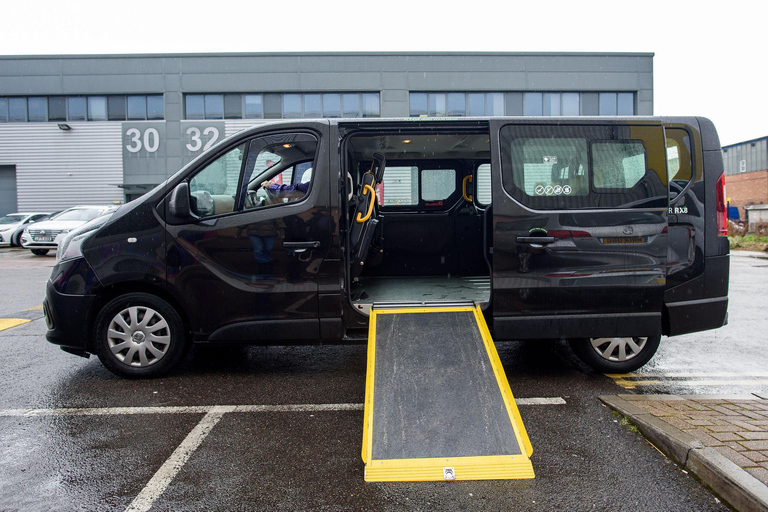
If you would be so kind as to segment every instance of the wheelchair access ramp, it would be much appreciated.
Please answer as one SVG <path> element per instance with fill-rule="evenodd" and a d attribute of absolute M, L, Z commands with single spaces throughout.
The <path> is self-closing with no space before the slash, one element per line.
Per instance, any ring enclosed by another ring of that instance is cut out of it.
<path fill-rule="evenodd" d="M 530 458 L 532 448 L 493 342 L 479 306 L 378 308 L 374 304 L 370 318 L 362 458 L 365 463 L 365 480 L 370 482 L 502 479 L 518 479 L 535 478 Z"/>

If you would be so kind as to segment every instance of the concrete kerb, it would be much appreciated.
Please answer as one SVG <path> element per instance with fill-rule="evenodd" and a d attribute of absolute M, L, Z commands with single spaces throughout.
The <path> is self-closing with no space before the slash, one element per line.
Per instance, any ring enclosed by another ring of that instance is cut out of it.
<path fill-rule="evenodd" d="M 604 404 L 630 420 L 647 439 L 681 467 L 693 474 L 729 504 L 739 511 L 752 512 L 768 512 L 768 487 L 714 449 L 705 447 L 701 441 L 669 424 L 618 396 L 599 396 Z"/>

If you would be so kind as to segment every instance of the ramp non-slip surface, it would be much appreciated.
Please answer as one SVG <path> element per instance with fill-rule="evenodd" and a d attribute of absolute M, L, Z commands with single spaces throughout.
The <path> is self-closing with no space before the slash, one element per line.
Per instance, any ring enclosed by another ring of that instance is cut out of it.
<path fill-rule="evenodd" d="M 522 478 L 534 478 L 530 460 L 530 445 L 498 357 L 479 308 L 467 307 L 450 308 L 420 308 L 372 311 L 369 338 L 369 358 L 363 450 L 367 481 Z"/>

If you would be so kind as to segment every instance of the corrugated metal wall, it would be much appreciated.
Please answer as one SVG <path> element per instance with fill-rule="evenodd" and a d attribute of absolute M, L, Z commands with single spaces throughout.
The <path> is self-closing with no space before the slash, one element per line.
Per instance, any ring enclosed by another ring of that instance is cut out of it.
<path fill-rule="evenodd" d="M 56 123 L 24 123 L 0 124 L 0 165 L 16 165 L 18 210 L 52 211 L 80 204 L 109 204 L 123 200 L 123 191 L 116 185 L 123 184 L 121 123 L 112 122 L 68 122 L 72 128 L 69 132 L 59 129 Z"/>
<path fill-rule="evenodd" d="M 726 175 L 736 175 L 745 172 L 752 172 L 768 169 L 768 139 L 765 138 L 724 148 L 723 153 L 723 158 Z"/>

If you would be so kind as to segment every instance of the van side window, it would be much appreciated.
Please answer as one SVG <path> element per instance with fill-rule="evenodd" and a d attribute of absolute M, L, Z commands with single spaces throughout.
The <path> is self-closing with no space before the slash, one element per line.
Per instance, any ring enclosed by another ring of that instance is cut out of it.
<path fill-rule="evenodd" d="M 383 207 L 411 206 L 421 205 L 425 207 L 438 207 L 443 206 L 443 202 L 457 193 L 457 170 L 451 167 L 434 166 L 427 163 L 422 167 L 415 165 L 399 165 L 393 163 L 387 165 L 378 192 Z"/>
<path fill-rule="evenodd" d="M 382 206 L 397 206 L 416 205 L 419 203 L 418 182 L 418 167 L 414 166 L 395 166 L 387 165 L 384 172 L 380 194 L 382 198 Z"/>
<path fill-rule="evenodd" d="M 243 157 L 245 152 L 246 144 L 241 144 L 210 163 L 189 181 L 192 212 L 203 218 L 216 215 L 234 212 L 238 184 Z"/>
<path fill-rule="evenodd" d="M 492 201 L 491 174 L 491 166 L 488 162 L 477 167 L 475 178 L 476 180 L 475 189 L 475 202 L 480 205 L 483 206 L 489 205 Z"/>
<path fill-rule="evenodd" d="M 248 155 L 244 170 L 242 201 L 243 209 L 252 209 L 301 201 L 307 194 L 311 185 L 314 161 L 318 145 L 317 139 L 311 134 L 293 134 L 276 134 L 254 139 L 249 143 Z"/>
<path fill-rule="evenodd" d="M 641 141 L 610 141 L 608 142 L 595 142 L 592 146 L 594 184 L 596 188 L 615 189 L 631 189 L 646 175 L 646 166 L 645 149 Z"/>
<path fill-rule="evenodd" d="M 540 210 L 607 208 L 661 208 L 667 206 L 667 160 L 662 127 L 656 126 L 612 126 L 590 125 L 577 126 L 527 125 L 507 125 L 501 131 L 503 185 L 509 194 L 525 206 Z"/>
<path fill-rule="evenodd" d="M 424 202 L 442 201 L 451 196 L 456 190 L 456 171 L 453 169 L 424 169 L 421 173 L 421 197 Z"/>
<path fill-rule="evenodd" d="M 528 196 L 584 196 L 588 194 L 587 156 L 587 147 L 586 140 L 582 138 L 520 138 L 512 141 L 512 153 L 515 185 Z"/>
<path fill-rule="evenodd" d="M 683 187 L 690 181 L 693 175 L 690 137 L 687 131 L 683 129 L 676 129 L 672 128 L 665 130 L 666 138 L 666 151 L 669 180 Z"/>

